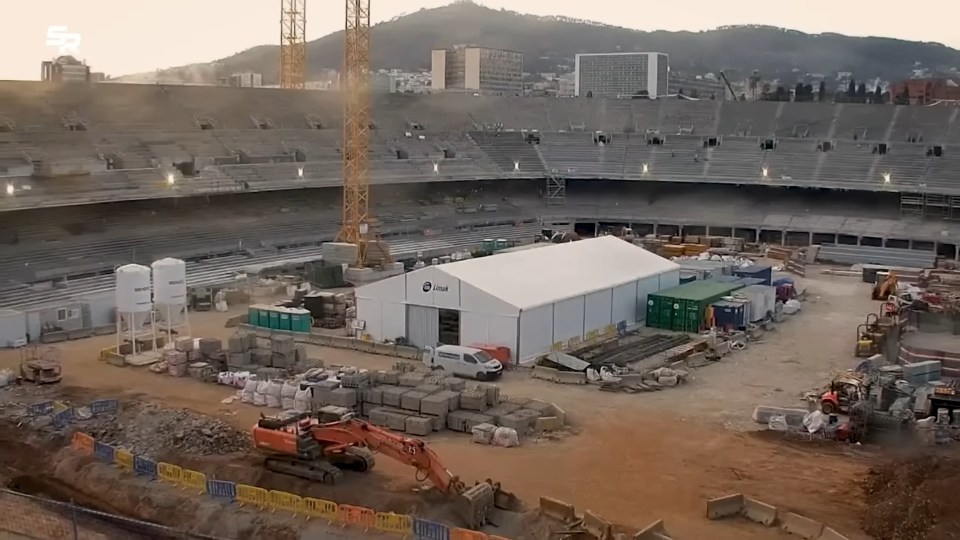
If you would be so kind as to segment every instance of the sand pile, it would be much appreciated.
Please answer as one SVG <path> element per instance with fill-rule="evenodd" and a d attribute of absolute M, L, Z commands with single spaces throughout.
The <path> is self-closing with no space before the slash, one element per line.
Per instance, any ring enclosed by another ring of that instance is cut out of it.
<path fill-rule="evenodd" d="M 893 462 L 872 469 L 863 484 L 867 509 L 862 525 L 865 532 L 878 540 L 943 540 L 960 538 L 960 507 L 955 500 L 960 481 L 960 460 L 937 456 L 923 456 Z"/>

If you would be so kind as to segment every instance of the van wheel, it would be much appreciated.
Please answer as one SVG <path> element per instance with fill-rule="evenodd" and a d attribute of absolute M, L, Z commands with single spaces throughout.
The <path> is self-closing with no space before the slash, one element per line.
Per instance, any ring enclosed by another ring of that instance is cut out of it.
<path fill-rule="evenodd" d="M 488 378 L 487 377 L 485 372 L 478 372 L 475 377 L 477 381 L 484 381 Z"/>

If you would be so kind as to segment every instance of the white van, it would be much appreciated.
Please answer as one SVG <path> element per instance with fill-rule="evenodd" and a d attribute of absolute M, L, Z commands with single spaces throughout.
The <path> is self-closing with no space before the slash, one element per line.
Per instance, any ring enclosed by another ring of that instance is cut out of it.
<path fill-rule="evenodd" d="M 441 370 L 453 375 L 475 379 L 483 381 L 498 378 L 502 373 L 503 367 L 501 363 L 486 352 L 475 348 L 450 345 L 441 345 L 434 348 L 426 347 L 423 353 L 423 361 L 430 369 Z"/>

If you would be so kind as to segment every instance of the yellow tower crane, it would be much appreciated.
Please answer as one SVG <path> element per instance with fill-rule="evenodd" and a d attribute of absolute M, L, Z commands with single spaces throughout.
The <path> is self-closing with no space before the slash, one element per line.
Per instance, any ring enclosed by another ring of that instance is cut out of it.
<path fill-rule="evenodd" d="M 344 63 L 340 78 L 344 117 L 342 149 L 344 183 L 343 190 L 343 212 L 342 225 L 337 241 L 356 244 L 358 248 L 358 258 L 355 265 L 360 267 L 392 261 L 389 249 L 379 238 L 369 210 L 369 158 L 371 119 L 370 110 L 370 0 L 346 0 L 345 34 L 344 41 Z"/>
<path fill-rule="evenodd" d="M 306 20 L 306 0 L 281 0 L 281 35 L 280 58 L 280 87 L 287 89 L 303 89 L 306 79 L 306 38 L 305 34 Z"/>

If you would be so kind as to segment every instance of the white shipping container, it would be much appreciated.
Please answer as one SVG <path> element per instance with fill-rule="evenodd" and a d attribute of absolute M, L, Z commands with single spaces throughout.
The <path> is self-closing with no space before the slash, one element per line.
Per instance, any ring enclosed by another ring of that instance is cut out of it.
<path fill-rule="evenodd" d="M 763 320 L 766 316 L 768 312 L 772 312 L 775 308 L 776 300 L 776 290 L 773 286 L 758 285 L 754 285 L 735 291 L 735 297 L 741 297 L 749 301 L 751 305 L 750 314 L 747 320 L 750 322 L 757 322 Z"/>

